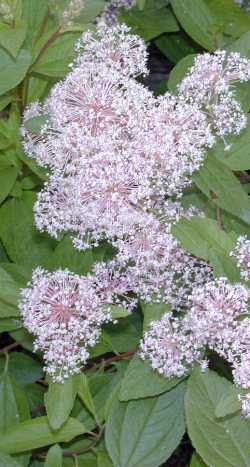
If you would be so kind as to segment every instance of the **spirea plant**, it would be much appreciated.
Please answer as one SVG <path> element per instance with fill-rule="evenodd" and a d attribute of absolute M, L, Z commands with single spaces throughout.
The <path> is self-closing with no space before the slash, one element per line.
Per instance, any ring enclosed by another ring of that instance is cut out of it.
<path fill-rule="evenodd" d="M 249 307 L 250 250 L 249 154 L 250 66 L 249 44 L 250 16 L 232 0 L 220 0 L 225 11 L 223 16 L 217 2 L 202 0 L 117 1 L 57 0 L 34 2 L 30 0 L 3 0 L 0 4 L 0 48 L 6 68 L 0 75 L 0 271 L 0 432 L 0 464 L 16 467 L 87 467 L 198 467 L 248 467 L 250 463 L 250 330 Z M 159 85 L 153 78 L 155 56 L 167 68 Z"/>

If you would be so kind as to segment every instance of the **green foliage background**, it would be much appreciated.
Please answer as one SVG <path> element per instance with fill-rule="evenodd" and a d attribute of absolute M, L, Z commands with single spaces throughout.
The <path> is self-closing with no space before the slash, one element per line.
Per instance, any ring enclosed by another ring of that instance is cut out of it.
<path fill-rule="evenodd" d="M 0 272 L 0 326 L 1 338 L 0 363 L 0 467 L 72 467 L 157 467 L 164 464 L 196 467 L 250 467 L 250 422 L 243 419 L 240 413 L 236 390 L 231 382 L 230 371 L 221 360 L 214 358 L 212 368 L 204 375 L 196 368 L 187 380 L 167 380 L 155 373 L 134 354 L 143 331 L 151 320 L 159 318 L 166 309 L 163 305 L 143 305 L 133 315 L 120 320 L 118 325 L 106 325 L 100 343 L 92 350 L 92 358 L 86 371 L 66 381 L 63 385 L 50 382 L 44 374 L 41 355 L 32 353 L 32 337 L 23 329 L 18 309 L 19 291 L 31 277 L 32 268 L 40 264 L 51 270 L 64 267 L 81 274 L 88 272 L 94 262 L 110 258 L 113 251 L 106 245 L 82 254 L 74 250 L 67 235 L 57 242 L 36 231 L 33 218 L 33 203 L 48 174 L 23 154 L 20 133 L 21 117 L 25 106 L 38 99 L 44 99 L 55 82 L 64 77 L 74 57 L 74 45 L 83 30 L 94 27 L 93 23 L 104 7 L 104 0 L 85 0 L 85 7 L 70 25 L 63 23 L 61 12 L 69 2 L 42 0 L 0 0 Z M 250 124 L 238 137 L 228 138 L 232 148 L 226 153 L 221 142 L 210 151 L 203 167 L 193 178 L 193 184 L 183 198 L 183 206 L 195 205 L 204 210 L 206 218 L 182 219 L 173 229 L 173 233 L 190 253 L 209 262 L 214 268 L 215 276 L 226 276 L 233 282 L 241 280 L 234 261 L 229 255 L 239 234 L 250 235 L 250 206 L 248 194 L 250 189 L 249 160 Z M 162 83 L 157 92 L 174 91 L 198 53 L 224 48 L 250 58 L 250 16 L 231 0 L 138 0 L 136 7 L 129 11 L 121 11 L 120 18 L 147 41 L 151 41 L 173 65 L 168 81 Z M 245 112 L 250 111 L 250 83 L 237 86 L 236 92 Z M 190 461 L 185 455 L 182 438 L 186 431 L 195 449 Z M 176 463 L 165 463 L 178 446 Z"/>

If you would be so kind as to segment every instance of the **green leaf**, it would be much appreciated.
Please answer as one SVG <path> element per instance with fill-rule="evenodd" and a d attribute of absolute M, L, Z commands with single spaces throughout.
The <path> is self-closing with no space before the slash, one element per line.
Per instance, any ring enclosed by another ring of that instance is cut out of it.
<path fill-rule="evenodd" d="M 209 261 L 213 268 L 213 273 L 215 277 L 226 277 L 232 282 L 240 282 L 241 278 L 240 277 L 240 273 L 239 269 L 236 265 L 234 260 L 229 256 L 220 250 L 213 247 L 209 252 Z"/>
<path fill-rule="evenodd" d="M 173 14 L 170 9 L 165 7 L 158 9 L 146 9 L 146 8 L 142 11 L 131 9 L 133 10 L 125 11 L 119 17 L 120 21 L 125 23 L 132 28 L 134 32 L 142 37 L 146 41 L 148 41 L 155 37 L 159 36 L 165 32 L 175 32 L 179 30 L 178 24 Z"/>
<path fill-rule="evenodd" d="M 73 418 L 69 418 L 59 430 L 55 431 L 50 428 L 47 417 L 38 417 L 38 418 L 20 423 L 7 431 L 0 439 L 0 450 L 9 454 L 13 454 L 38 448 L 56 443 L 64 442 L 68 442 L 77 436 L 86 432 L 86 430 L 82 423 Z"/>
<path fill-rule="evenodd" d="M 190 39 L 185 33 L 181 31 L 181 33 L 164 34 L 159 37 L 154 41 L 156 45 L 161 51 L 171 62 L 176 63 L 183 59 L 186 55 L 195 54 L 198 50 L 190 43 Z"/>
<path fill-rule="evenodd" d="M 214 50 L 218 47 L 217 42 L 221 37 L 221 33 L 218 37 L 212 32 L 215 25 L 216 21 L 206 1 L 207 0 L 171 0 L 171 4 L 175 14 L 178 20 L 188 35 L 196 42 L 206 49 L 210 50 Z"/>
<path fill-rule="evenodd" d="M 215 410 L 222 397 L 231 390 L 232 385 L 229 381 L 210 370 L 203 373 L 196 369 L 192 374 L 188 381 L 188 386 L 185 403 L 186 415 L 188 430 L 192 443 L 198 453 L 210 467 L 248 467 L 250 455 L 250 446 L 249 442 L 250 432 L 250 423 L 239 414 L 220 419 L 216 419 L 215 414 Z"/>
<path fill-rule="evenodd" d="M 59 445 L 57 444 L 50 448 L 46 457 L 46 461 L 45 462 L 44 467 L 62 467 L 63 464 L 62 463 L 63 459 L 62 455 L 62 451 Z"/>
<path fill-rule="evenodd" d="M 48 14 L 48 0 L 22 0 L 23 10 L 23 19 L 27 25 L 26 39 L 24 44 L 26 49 L 32 50 L 34 43 L 39 35 L 42 31 L 42 24 L 45 18 L 46 14 Z"/>
<path fill-rule="evenodd" d="M 5 332 L 13 331 L 22 327 L 22 322 L 16 319 L 0 319 L 0 333 Z"/>
<path fill-rule="evenodd" d="M 7 454 L 2 452 L 0 452 L 0 466 L 3 467 L 21 467 L 23 466 L 19 463 L 13 458 Z"/>
<path fill-rule="evenodd" d="M 41 132 L 42 127 L 45 125 L 48 119 L 48 115 L 41 115 L 28 119 L 24 124 L 25 128 L 35 134 L 40 134 Z"/>
<path fill-rule="evenodd" d="M 20 22 L 20 23 L 15 26 L 14 28 L 9 25 L 5 23 L 0 23 L 0 45 L 15 58 L 16 58 L 17 55 L 24 41 L 26 34 L 26 26 L 25 24 Z"/>
<path fill-rule="evenodd" d="M 196 185 L 213 203 L 228 212 L 239 218 L 250 225 L 250 202 L 248 197 L 235 175 L 220 162 L 211 155 L 210 153 L 205 163 L 199 171 L 192 177 Z"/>
<path fill-rule="evenodd" d="M 15 167 L 11 167 L 4 170 L 0 170 L 0 203 L 2 203 L 8 195 L 13 187 L 17 177 L 18 171 L 19 170 Z"/>
<path fill-rule="evenodd" d="M 77 392 L 77 377 L 70 377 L 62 383 L 56 383 L 50 382 L 49 387 L 44 399 L 49 422 L 52 429 L 57 430 L 63 425 L 68 418 L 70 414 L 73 407 Z"/>
<path fill-rule="evenodd" d="M 1 374 L 0 379 L 0 431 L 2 435 L 9 429 L 15 425 L 29 418 L 29 408 L 27 399 L 24 391 L 20 385 L 17 385 L 14 379 L 6 371 Z"/>
<path fill-rule="evenodd" d="M 99 450 L 97 454 L 97 466 L 100 467 L 113 467 L 113 464 L 110 458 L 107 453 L 103 450 Z"/>
<path fill-rule="evenodd" d="M 18 317 L 20 313 L 17 306 L 20 299 L 20 284 L 15 281 L 12 276 L 8 273 L 0 266 L 0 318 Z"/>
<path fill-rule="evenodd" d="M 163 315 L 163 314 L 168 312 L 169 310 L 170 312 L 170 307 L 168 304 L 164 303 L 149 303 L 141 302 L 142 311 L 144 316 L 143 325 L 143 331 L 146 331 L 149 327 L 151 322 L 159 320 Z"/>
<path fill-rule="evenodd" d="M 190 219 L 182 219 L 172 227 L 172 233 L 181 243 L 184 248 L 192 254 L 205 260 L 209 260 L 210 250 L 211 248 L 215 248 L 227 254 L 234 248 L 234 242 L 227 233 L 220 229 L 216 221 L 206 218 L 202 218 L 198 216 L 194 216 Z"/>
<path fill-rule="evenodd" d="M 157 467 L 167 460 L 180 442 L 185 431 L 185 427 L 183 409 L 183 400 L 185 385 L 181 383 L 171 390 L 157 397 L 153 397 L 129 402 L 121 402 L 114 400 L 111 411 L 106 424 L 105 443 L 108 451 L 113 463 L 116 467 Z"/>
<path fill-rule="evenodd" d="M 238 6 L 234 0 L 205 0 L 211 12 L 215 18 L 218 25 L 220 25 L 220 30 L 226 34 L 231 36 L 235 38 L 239 37 L 250 29 L 250 17 Z"/>
<path fill-rule="evenodd" d="M 31 61 L 31 57 L 30 53 L 26 50 L 21 49 L 16 58 L 16 59 L 11 58 L 11 57 L 5 50 L 0 48 L 0 61 L 1 65 L 0 76 L 0 95 L 4 94 L 15 87 L 23 80 L 30 65 Z"/>
<path fill-rule="evenodd" d="M 168 84 L 168 88 L 170 92 L 175 93 L 177 89 L 177 85 L 181 82 L 190 69 L 194 62 L 195 54 L 192 54 L 188 55 L 178 62 L 176 66 L 174 67 L 169 76 Z"/>
<path fill-rule="evenodd" d="M 182 380 L 176 378 L 170 379 L 164 377 L 157 372 L 153 370 L 150 364 L 146 361 L 141 360 L 138 355 L 135 355 L 129 364 L 123 380 L 122 381 L 119 396 L 120 401 L 128 401 L 130 400 L 154 396 L 170 390 Z"/>
<path fill-rule="evenodd" d="M 104 0 L 85 0 L 83 6 L 83 8 L 80 14 L 76 19 L 78 23 L 88 24 L 95 20 L 98 15 L 100 14 L 103 9 L 105 5 L 105 4 Z"/>
<path fill-rule="evenodd" d="M 69 70 L 68 65 L 73 61 L 75 57 L 74 46 L 76 42 L 79 37 L 79 33 L 67 32 L 58 37 L 40 56 L 32 68 L 32 71 L 39 74 L 52 77 L 64 77 Z"/>
<path fill-rule="evenodd" d="M 93 250 L 89 249 L 83 252 L 79 252 L 73 247 L 71 239 L 69 235 L 63 238 L 60 242 L 55 249 L 54 253 L 51 257 L 50 262 L 50 267 L 54 269 L 62 268 L 67 268 L 74 272 L 78 274 L 85 274 L 91 271 L 91 269 L 95 261 L 94 254 Z"/>
<path fill-rule="evenodd" d="M 39 379 L 43 377 L 43 369 L 41 364 L 36 360 L 28 355 L 27 355 L 22 352 L 12 352 L 9 357 L 9 367 L 8 365 L 10 375 L 13 375 L 16 381 L 20 385 L 24 385 L 33 383 Z M 3 371 L 5 362 L 3 356 L 0 359 L 0 370 Z"/>
<path fill-rule="evenodd" d="M 89 385 L 89 382 L 87 376 L 83 373 L 81 373 L 78 377 L 78 395 L 84 404 L 90 412 L 94 417 L 95 418 L 97 418 L 96 413 L 95 405 L 92 396 Z"/>
<path fill-rule="evenodd" d="M 46 265 L 49 263 L 55 242 L 42 234 L 38 233 L 34 225 L 34 221 L 33 206 L 35 198 L 35 193 L 27 191 L 23 193 L 22 199 L 12 199 L 4 204 L 0 209 L 0 237 L 9 256 L 13 261 L 32 267 L 39 265 Z"/>
<path fill-rule="evenodd" d="M 241 404 L 239 400 L 238 396 L 240 392 L 235 386 L 232 386 L 225 395 L 224 393 L 215 408 L 215 415 L 217 418 L 221 418 L 235 413 L 241 410 Z"/>
<path fill-rule="evenodd" d="M 201 458 L 195 451 L 194 454 L 192 456 L 190 467 L 206 467 L 206 465 Z"/>
<path fill-rule="evenodd" d="M 242 171 L 250 169 L 249 145 L 250 143 L 250 123 L 249 121 L 247 127 L 241 131 L 240 135 L 235 135 L 227 138 L 227 142 L 230 146 L 229 150 L 225 151 L 223 142 L 218 142 L 211 152 L 216 158 L 230 169 L 234 171 Z"/>
<path fill-rule="evenodd" d="M 114 320 L 122 318 L 125 318 L 131 315 L 131 311 L 130 313 L 126 308 L 121 307 L 117 305 L 110 305 L 109 307 L 111 310 L 112 317 Z"/>

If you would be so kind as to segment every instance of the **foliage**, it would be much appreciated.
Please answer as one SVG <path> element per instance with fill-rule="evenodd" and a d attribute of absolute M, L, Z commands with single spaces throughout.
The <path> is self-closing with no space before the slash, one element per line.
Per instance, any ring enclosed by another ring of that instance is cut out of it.
<path fill-rule="evenodd" d="M 32 269 L 37 266 L 44 266 L 50 271 L 65 267 L 77 274 L 87 274 L 95 263 L 113 258 L 114 250 L 104 242 L 96 248 L 81 253 L 74 249 L 67 234 L 55 240 L 35 229 L 33 207 L 36 196 L 49 175 L 24 154 L 20 132 L 21 121 L 25 106 L 37 100 L 44 100 L 55 83 L 66 75 L 75 56 L 74 45 L 84 30 L 95 28 L 95 18 L 101 14 L 105 5 L 105 0 L 87 0 L 77 16 L 66 22 L 64 13 L 71 1 L 29 0 L 1 0 L 0 5 L 0 271 L 0 326 L 1 338 L 0 361 L 0 467 L 65 467 L 69 466 L 102 467 L 156 467 L 170 464 L 173 452 L 180 446 L 183 435 L 187 433 L 195 450 L 188 462 L 191 467 L 249 467 L 249 446 L 250 422 L 241 417 L 237 389 L 232 385 L 226 364 L 218 357 L 215 365 L 203 375 L 196 367 L 186 379 L 167 379 L 157 373 L 135 354 L 144 330 L 167 310 L 166 306 L 142 303 L 136 312 L 130 315 L 113 308 L 113 315 L 120 323 L 105 325 L 100 341 L 91 351 L 91 358 L 84 372 L 68 379 L 63 384 L 52 382 L 44 372 L 41 353 L 33 351 L 33 338 L 23 327 L 18 308 L 20 290 L 31 278 Z M 181 199 L 184 207 L 194 205 L 205 212 L 205 216 L 181 219 L 171 231 L 189 253 L 208 262 L 214 268 L 215 277 L 225 276 L 232 282 L 241 281 L 235 260 L 229 255 L 239 235 L 250 235 L 249 171 L 250 167 L 249 149 L 250 129 L 249 123 L 239 136 L 228 136 L 229 151 L 224 152 L 222 141 L 209 151 L 204 165 L 193 177 L 193 183 Z M 120 8 L 119 21 L 126 23 L 145 40 L 151 42 L 171 63 L 173 68 L 164 85 L 173 93 L 198 53 L 224 48 L 250 58 L 250 16 L 232 0 L 139 0 L 131 10 Z M 250 83 L 237 84 L 237 95 L 245 111 L 250 111 Z M 36 134 L 44 121 L 30 119 L 28 129 Z"/>

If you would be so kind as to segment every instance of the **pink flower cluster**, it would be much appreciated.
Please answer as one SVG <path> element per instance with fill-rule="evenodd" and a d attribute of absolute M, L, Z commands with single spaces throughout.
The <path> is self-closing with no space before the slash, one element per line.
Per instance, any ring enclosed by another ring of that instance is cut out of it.
<path fill-rule="evenodd" d="M 132 310 L 138 298 L 148 302 L 167 302 L 174 310 L 158 323 L 153 323 L 141 345 L 141 356 L 150 360 L 152 366 L 166 376 L 182 376 L 198 360 L 204 369 L 207 364 L 204 354 L 206 347 L 210 347 L 228 359 L 233 365 L 236 382 L 240 381 L 238 373 L 243 366 L 243 359 L 238 362 L 231 338 L 241 331 L 237 319 L 246 309 L 246 289 L 239 285 L 232 286 L 223 279 L 213 282 L 211 267 L 185 252 L 171 233 L 171 225 L 184 216 L 203 215 L 193 208 L 186 210 L 176 200 L 192 182 L 192 175 L 203 163 L 207 149 L 215 144 L 216 138 L 238 133 L 246 124 L 246 118 L 234 96 L 232 84 L 250 79 L 250 62 L 236 54 L 217 53 L 198 56 L 188 75 L 182 82 L 175 96 L 168 93 L 158 98 L 137 81 L 137 76 L 147 74 L 147 52 L 143 40 L 129 33 L 127 26 L 106 27 L 100 26 L 97 31 L 85 33 L 77 45 L 78 56 L 68 76 L 54 87 L 49 97 L 43 105 L 35 103 L 25 113 L 23 131 L 25 152 L 40 165 L 49 168 L 50 174 L 43 190 L 39 193 L 35 207 L 35 219 L 38 229 L 58 238 L 61 234 L 70 232 L 75 247 L 81 250 L 97 245 L 104 239 L 110 242 L 116 250 L 116 258 L 109 263 L 96 265 L 91 275 L 84 277 L 75 276 L 68 271 L 47 272 L 39 269 L 35 271 L 32 281 L 24 291 L 20 307 L 26 327 L 36 336 L 36 347 L 43 350 L 49 373 L 58 381 L 78 371 L 89 355 L 89 348 L 98 341 L 102 324 L 112 320 L 110 305 L 115 304 Z M 35 118 L 44 119 L 40 134 L 33 134 L 26 122 Z M 247 340 L 246 331 L 241 330 L 245 337 L 239 337 L 241 348 Z M 180 318 L 186 307 L 190 309 L 184 317 Z"/>

